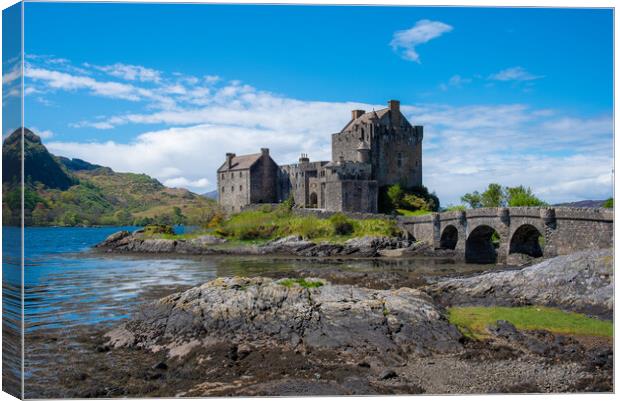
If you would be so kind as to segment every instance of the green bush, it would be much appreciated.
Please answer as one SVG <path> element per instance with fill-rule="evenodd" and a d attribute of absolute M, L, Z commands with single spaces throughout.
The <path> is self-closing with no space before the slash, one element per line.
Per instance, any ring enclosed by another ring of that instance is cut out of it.
<path fill-rule="evenodd" d="M 174 235 L 175 233 L 172 227 L 168 225 L 152 224 L 144 227 L 144 233 L 147 235 L 163 234 Z"/>
<path fill-rule="evenodd" d="M 336 213 L 329 218 L 331 224 L 336 235 L 349 235 L 353 233 L 354 229 L 353 223 L 342 213 Z"/>
<path fill-rule="evenodd" d="M 603 208 L 613 208 L 614 206 L 614 199 L 612 198 L 608 198 L 603 204 Z"/>

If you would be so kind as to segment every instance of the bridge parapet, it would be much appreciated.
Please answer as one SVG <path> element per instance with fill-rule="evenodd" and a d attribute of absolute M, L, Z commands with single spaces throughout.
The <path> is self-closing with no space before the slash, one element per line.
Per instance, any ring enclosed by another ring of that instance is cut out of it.
<path fill-rule="evenodd" d="M 524 252 L 533 256 L 541 256 L 543 251 L 545 256 L 570 253 L 585 249 L 599 249 L 613 246 L 613 210 L 600 208 L 540 207 L 515 207 L 511 208 L 483 208 L 430 214 L 422 216 L 398 217 L 398 224 L 418 241 L 424 241 L 437 248 L 448 247 L 466 256 L 468 249 L 473 249 L 476 238 L 480 236 L 490 244 L 493 231 L 500 237 L 499 245 L 494 243 L 498 261 L 505 262 L 512 253 Z M 482 245 L 476 242 L 475 249 L 484 249 Z"/>

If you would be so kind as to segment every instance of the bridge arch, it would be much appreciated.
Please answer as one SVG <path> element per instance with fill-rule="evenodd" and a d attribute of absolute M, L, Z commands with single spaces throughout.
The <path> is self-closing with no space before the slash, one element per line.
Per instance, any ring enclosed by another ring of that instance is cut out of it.
<path fill-rule="evenodd" d="M 543 257 L 543 246 L 541 243 L 541 238 L 545 238 L 538 228 L 531 224 L 523 224 L 514 231 L 510 240 L 509 250 L 509 254 L 524 254 L 533 257 Z"/>
<path fill-rule="evenodd" d="M 498 259 L 498 254 L 499 242 L 501 239 L 496 229 L 489 225 L 480 224 L 470 232 L 467 238 L 465 246 L 465 261 L 468 263 L 479 263 L 484 264 L 493 263 L 497 263 Z"/>
<path fill-rule="evenodd" d="M 440 238 L 440 248 L 445 249 L 449 249 L 454 250 L 457 245 L 459 237 L 458 229 L 454 225 L 450 224 L 444 228 Z"/>

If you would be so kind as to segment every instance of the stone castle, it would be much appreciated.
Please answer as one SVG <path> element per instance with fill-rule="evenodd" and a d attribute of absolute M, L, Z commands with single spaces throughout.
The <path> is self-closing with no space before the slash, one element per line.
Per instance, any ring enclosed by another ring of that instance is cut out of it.
<path fill-rule="evenodd" d="M 315 208 L 331 211 L 377 213 L 379 188 L 399 183 L 405 187 L 422 186 L 422 150 L 423 126 L 412 126 L 400 111 L 400 101 L 390 100 L 387 108 L 375 111 L 353 110 L 351 120 L 340 132 L 332 134 L 332 161 L 310 161 L 308 154 L 302 154 L 298 163 L 279 166 L 269 155 L 269 149 L 263 148 L 260 153 L 247 155 L 226 154 L 226 162 L 217 170 L 218 192 L 218 201 L 228 212 L 238 212 L 248 205 L 266 203 L 280 203 L 292 195 L 296 207 Z"/>

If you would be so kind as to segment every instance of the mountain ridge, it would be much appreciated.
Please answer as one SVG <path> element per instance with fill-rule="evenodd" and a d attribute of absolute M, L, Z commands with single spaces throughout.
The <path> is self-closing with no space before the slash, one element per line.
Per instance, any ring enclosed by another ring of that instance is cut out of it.
<path fill-rule="evenodd" d="M 50 153 L 36 134 L 25 127 L 24 132 L 24 163 L 25 169 L 24 208 L 26 225 L 44 226 L 55 225 L 73 226 L 80 225 L 143 225 L 152 223 L 201 225 L 217 211 L 216 202 L 182 188 L 168 188 L 156 179 L 144 174 L 114 172 L 110 167 L 97 165 L 80 159 L 57 156 Z M 5 224 L 18 225 L 20 220 L 21 196 L 19 188 L 20 174 L 21 129 L 14 132 L 3 141 L 3 215 Z"/>

